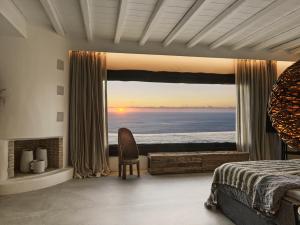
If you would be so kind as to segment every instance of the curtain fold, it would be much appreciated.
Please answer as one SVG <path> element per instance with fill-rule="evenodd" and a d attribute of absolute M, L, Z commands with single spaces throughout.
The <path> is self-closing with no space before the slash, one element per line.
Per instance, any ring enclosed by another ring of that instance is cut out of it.
<path fill-rule="evenodd" d="M 70 94 L 69 127 L 69 150 L 72 164 L 74 168 L 74 177 L 81 178 L 95 176 L 107 175 L 110 172 L 108 164 L 108 142 L 107 119 L 107 98 L 106 91 L 107 87 L 106 57 L 105 53 L 78 51 L 74 51 L 70 53 Z"/>
<path fill-rule="evenodd" d="M 269 97 L 271 93 L 272 87 L 277 78 L 277 68 L 276 61 L 254 60 L 246 60 L 237 60 L 236 65 L 236 73 L 237 107 L 236 129 L 237 135 L 237 147 L 239 151 L 249 152 L 251 160 L 278 159 L 280 154 L 280 143 L 278 135 L 273 133 L 267 133 L 266 130 L 267 108 Z"/>

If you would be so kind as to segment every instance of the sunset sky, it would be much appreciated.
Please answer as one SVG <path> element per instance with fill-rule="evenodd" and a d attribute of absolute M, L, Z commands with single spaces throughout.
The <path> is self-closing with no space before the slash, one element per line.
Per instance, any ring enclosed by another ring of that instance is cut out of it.
<path fill-rule="evenodd" d="M 141 111 L 145 108 L 167 108 L 171 107 L 175 108 L 220 107 L 235 107 L 235 85 L 195 84 L 177 84 L 161 83 L 139 82 L 131 82 L 109 81 L 108 84 L 108 106 L 111 111 L 124 111 L 125 109 L 131 111 L 127 108 L 139 108 L 133 111 Z"/>

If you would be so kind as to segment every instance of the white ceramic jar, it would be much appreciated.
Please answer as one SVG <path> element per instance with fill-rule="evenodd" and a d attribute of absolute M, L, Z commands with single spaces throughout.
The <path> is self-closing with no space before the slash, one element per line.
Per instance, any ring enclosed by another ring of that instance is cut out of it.
<path fill-rule="evenodd" d="M 36 153 L 36 159 L 39 160 L 43 160 L 45 164 L 45 170 L 48 166 L 48 162 L 47 153 L 47 149 L 43 148 L 37 148 Z"/>
<path fill-rule="evenodd" d="M 35 173 L 37 174 L 45 172 L 45 161 L 43 160 L 34 160 L 30 163 L 30 167 L 34 174 Z"/>
<path fill-rule="evenodd" d="M 33 160 L 33 151 L 28 149 L 24 149 L 22 152 L 20 163 L 20 170 L 22 173 L 26 173 L 30 172 L 30 164 Z"/>

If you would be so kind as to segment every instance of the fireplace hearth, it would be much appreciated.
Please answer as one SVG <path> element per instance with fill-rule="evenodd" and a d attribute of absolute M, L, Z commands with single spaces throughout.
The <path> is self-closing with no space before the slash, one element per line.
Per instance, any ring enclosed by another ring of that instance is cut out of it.
<path fill-rule="evenodd" d="M 17 175 L 19 177 L 23 175 L 26 176 L 26 173 L 22 174 L 20 171 L 20 162 L 23 149 L 34 150 L 34 160 L 35 158 L 35 150 L 40 147 L 48 149 L 47 150 L 48 165 L 47 172 L 54 169 L 58 169 L 63 167 L 63 137 L 55 137 L 53 138 L 27 139 L 23 139 L 11 140 L 8 141 L 8 178 L 12 178 Z"/>

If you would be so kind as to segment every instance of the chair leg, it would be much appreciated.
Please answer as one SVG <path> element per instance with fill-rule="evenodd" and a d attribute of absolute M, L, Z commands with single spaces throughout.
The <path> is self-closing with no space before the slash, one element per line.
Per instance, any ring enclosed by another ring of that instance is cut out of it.
<path fill-rule="evenodd" d="M 121 177 L 122 167 L 121 163 L 119 163 L 119 167 L 118 176 Z"/>
<path fill-rule="evenodd" d="M 130 175 L 133 175 L 133 165 L 131 163 L 130 168 Z"/>
<path fill-rule="evenodd" d="M 128 165 L 124 164 L 123 165 L 123 170 L 122 179 L 126 179 L 126 166 Z"/>
<path fill-rule="evenodd" d="M 138 161 L 137 163 L 136 166 L 137 164 L 137 169 L 138 177 L 140 177 L 140 163 Z"/>

